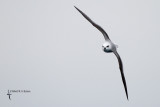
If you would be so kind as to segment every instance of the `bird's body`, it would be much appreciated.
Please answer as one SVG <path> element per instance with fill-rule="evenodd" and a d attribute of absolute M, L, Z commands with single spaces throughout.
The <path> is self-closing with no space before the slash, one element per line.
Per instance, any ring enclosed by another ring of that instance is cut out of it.
<path fill-rule="evenodd" d="M 106 40 L 104 44 L 103 42 L 102 48 L 104 52 L 109 53 L 113 52 L 113 50 L 116 51 L 116 47 L 117 48 L 115 44 L 109 40 L 107 40 L 107 42 Z"/>
<path fill-rule="evenodd" d="M 100 31 L 103 35 L 104 36 L 105 42 L 102 46 L 103 51 L 107 53 L 112 53 L 113 52 L 116 56 L 118 60 L 119 64 L 119 68 L 121 72 L 122 81 L 124 85 L 125 90 L 127 98 L 128 100 L 128 94 L 126 82 L 123 71 L 123 64 L 121 59 L 118 53 L 117 52 L 117 45 L 113 43 L 110 39 L 108 35 L 105 31 L 104 29 L 94 22 L 84 13 L 79 9 L 76 7 L 75 8 L 90 22 L 90 23 Z"/>

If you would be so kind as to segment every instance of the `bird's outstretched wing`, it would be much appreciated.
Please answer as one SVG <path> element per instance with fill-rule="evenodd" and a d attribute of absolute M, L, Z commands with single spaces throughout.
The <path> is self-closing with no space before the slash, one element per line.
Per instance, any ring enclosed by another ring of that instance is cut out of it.
<path fill-rule="evenodd" d="M 74 6 L 87 20 L 95 27 L 104 35 L 105 40 L 109 40 L 108 39 L 110 40 L 108 35 L 103 28 L 98 25 L 89 18 L 88 16 L 75 6 Z"/>
<path fill-rule="evenodd" d="M 124 74 L 123 69 L 123 64 L 121 59 L 118 53 L 117 52 L 117 51 L 112 52 L 115 54 L 117 58 L 119 63 L 119 67 L 121 74 L 122 80 L 124 85 L 125 91 L 127 98 L 128 100 L 128 95 L 127 86 Z"/>

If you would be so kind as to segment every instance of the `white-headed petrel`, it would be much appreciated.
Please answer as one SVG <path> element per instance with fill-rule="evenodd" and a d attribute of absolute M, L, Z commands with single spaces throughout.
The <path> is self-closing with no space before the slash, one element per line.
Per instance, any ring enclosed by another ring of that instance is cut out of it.
<path fill-rule="evenodd" d="M 116 56 L 118 60 L 119 64 L 119 68 L 121 73 L 122 80 L 123 82 L 126 95 L 126 96 L 128 100 L 128 95 L 126 82 L 123 70 L 123 64 L 121 59 L 118 53 L 117 52 L 117 47 L 110 39 L 108 35 L 103 28 L 98 25 L 94 22 L 84 13 L 79 9 L 78 8 L 74 6 L 88 21 L 102 33 L 104 37 L 105 41 L 105 42 L 102 46 L 103 51 L 107 53 L 109 53 L 113 52 Z"/>

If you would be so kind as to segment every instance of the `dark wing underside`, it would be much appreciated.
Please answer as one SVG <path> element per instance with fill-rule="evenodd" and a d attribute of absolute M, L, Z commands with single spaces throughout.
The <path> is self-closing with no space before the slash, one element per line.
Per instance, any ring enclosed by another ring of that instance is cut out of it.
<path fill-rule="evenodd" d="M 117 58 L 119 63 L 119 67 L 121 74 L 122 79 L 124 86 L 127 98 L 128 100 L 128 94 L 126 82 L 123 70 L 123 64 L 121 59 L 118 53 L 117 52 L 117 51 L 112 52 L 115 54 Z"/>
<path fill-rule="evenodd" d="M 87 20 L 95 27 L 104 35 L 105 40 L 108 40 L 109 38 L 108 34 L 104 31 L 104 29 L 91 20 L 88 16 L 75 6 L 74 6 Z"/>

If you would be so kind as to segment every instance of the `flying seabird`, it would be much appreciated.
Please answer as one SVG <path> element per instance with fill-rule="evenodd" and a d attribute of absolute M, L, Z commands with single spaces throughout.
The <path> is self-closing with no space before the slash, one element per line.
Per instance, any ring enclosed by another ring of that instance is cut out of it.
<path fill-rule="evenodd" d="M 85 18 L 95 27 L 103 34 L 105 41 L 105 42 L 102 46 L 103 51 L 107 53 L 109 53 L 113 52 L 117 58 L 119 63 L 119 67 L 121 74 L 122 79 L 124 86 L 125 91 L 127 99 L 128 99 L 128 95 L 127 86 L 123 70 L 123 64 L 121 59 L 117 51 L 117 45 L 113 43 L 110 39 L 108 35 L 103 28 L 98 25 L 89 18 L 88 16 L 75 6 L 74 6 L 84 17 Z"/>

